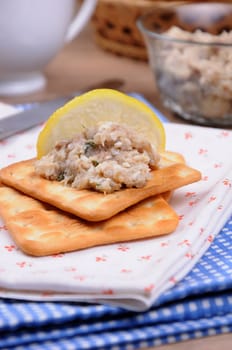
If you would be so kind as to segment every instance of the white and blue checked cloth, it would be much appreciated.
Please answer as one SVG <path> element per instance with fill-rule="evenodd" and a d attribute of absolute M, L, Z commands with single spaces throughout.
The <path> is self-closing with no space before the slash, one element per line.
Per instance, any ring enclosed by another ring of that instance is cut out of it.
<path fill-rule="evenodd" d="M 9 350 L 38 350 L 107 349 L 116 350 L 137 349 L 218 334 L 232 332 L 232 256 L 231 252 L 232 224 L 232 216 L 211 244 L 209 248 L 188 274 L 179 282 L 159 296 L 147 311 L 139 312 L 128 311 L 123 308 L 103 304 L 42 301 L 38 302 L 4 298 L 0 300 L 0 349 Z M 158 112 L 160 118 L 164 117 Z M 135 96 L 141 99 L 139 95 Z"/>
<path fill-rule="evenodd" d="M 207 336 L 232 332 L 232 258 L 231 254 L 232 228 L 232 217 L 226 224 L 208 250 L 188 275 L 174 287 L 163 294 L 149 310 L 144 312 L 136 312 L 126 311 L 120 308 L 105 305 L 76 303 L 50 302 L 41 302 L 9 300 L 1 299 L 0 304 L 0 349 L 24 350 L 57 350 L 108 349 L 115 350 L 134 349 L 170 343 Z"/>

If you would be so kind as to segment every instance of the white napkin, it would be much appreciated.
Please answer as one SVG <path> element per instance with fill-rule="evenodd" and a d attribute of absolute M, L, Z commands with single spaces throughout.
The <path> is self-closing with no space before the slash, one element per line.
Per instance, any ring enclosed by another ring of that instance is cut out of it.
<path fill-rule="evenodd" d="M 175 191 L 171 204 L 178 214 L 180 218 L 179 226 L 175 232 L 169 235 L 137 242 L 131 242 L 92 248 L 81 251 L 39 258 L 27 256 L 18 249 L 5 228 L 4 224 L 0 219 L 0 297 L 33 300 L 44 300 L 81 301 L 106 303 L 137 311 L 148 309 L 164 291 L 170 288 L 188 273 L 204 253 L 231 214 L 232 188 L 231 131 L 196 126 L 171 124 L 165 123 L 167 138 L 167 149 L 182 153 L 189 165 L 198 169 L 202 172 L 202 180 L 194 184 L 189 185 Z M 35 156 L 35 145 L 40 126 L 19 135 L 0 141 L 0 168 L 13 162 Z"/>

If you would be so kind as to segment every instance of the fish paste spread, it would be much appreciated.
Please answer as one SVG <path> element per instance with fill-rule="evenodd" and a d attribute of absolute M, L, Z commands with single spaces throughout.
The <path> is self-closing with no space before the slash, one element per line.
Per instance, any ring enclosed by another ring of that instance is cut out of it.
<path fill-rule="evenodd" d="M 98 126 L 84 129 L 82 133 L 69 140 L 64 140 L 57 142 L 54 148 L 47 155 L 36 161 L 35 168 L 36 173 L 50 180 L 55 180 L 60 181 L 66 185 L 79 189 L 92 189 L 106 193 L 111 193 L 122 188 L 140 187 L 144 187 L 151 175 L 150 171 L 158 166 L 159 158 L 158 152 L 154 148 L 144 137 L 125 125 L 111 122 L 105 122 Z"/>

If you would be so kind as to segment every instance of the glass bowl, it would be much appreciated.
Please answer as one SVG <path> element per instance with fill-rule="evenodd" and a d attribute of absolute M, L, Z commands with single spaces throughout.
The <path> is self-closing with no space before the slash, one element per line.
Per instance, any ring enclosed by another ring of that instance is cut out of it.
<path fill-rule="evenodd" d="M 166 8 L 155 7 L 152 11 L 139 18 L 137 24 L 145 39 L 150 65 L 155 77 L 156 85 L 160 93 L 164 105 L 184 119 L 200 124 L 214 126 L 232 126 L 232 4 L 224 3 L 196 3 Z"/>

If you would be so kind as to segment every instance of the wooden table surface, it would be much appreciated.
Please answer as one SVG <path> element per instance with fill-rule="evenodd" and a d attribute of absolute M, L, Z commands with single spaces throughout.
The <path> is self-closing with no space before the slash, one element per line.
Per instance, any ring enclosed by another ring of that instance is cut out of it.
<path fill-rule="evenodd" d="M 90 25 L 71 43 L 67 45 L 49 65 L 45 71 L 48 81 L 47 87 L 42 91 L 27 96 L 10 98 L 0 98 L 0 100 L 10 103 L 41 100 L 47 99 L 72 92 L 86 89 L 106 80 L 121 80 L 123 83 L 121 90 L 125 92 L 135 92 L 143 94 L 148 100 L 152 102 L 173 121 L 180 123 L 184 122 L 182 119 L 175 117 L 163 107 L 157 93 L 153 76 L 147 63 L 123 57 L 116 56 L 97 47 L 94 40 L 94 32 Z M 213 336 L 185 342 L 155 347 L 156 350 L 182 350 L 186 349 L 191 350 L 230 350 L 232 347 L 232 333 L 223 335 Z"/>

